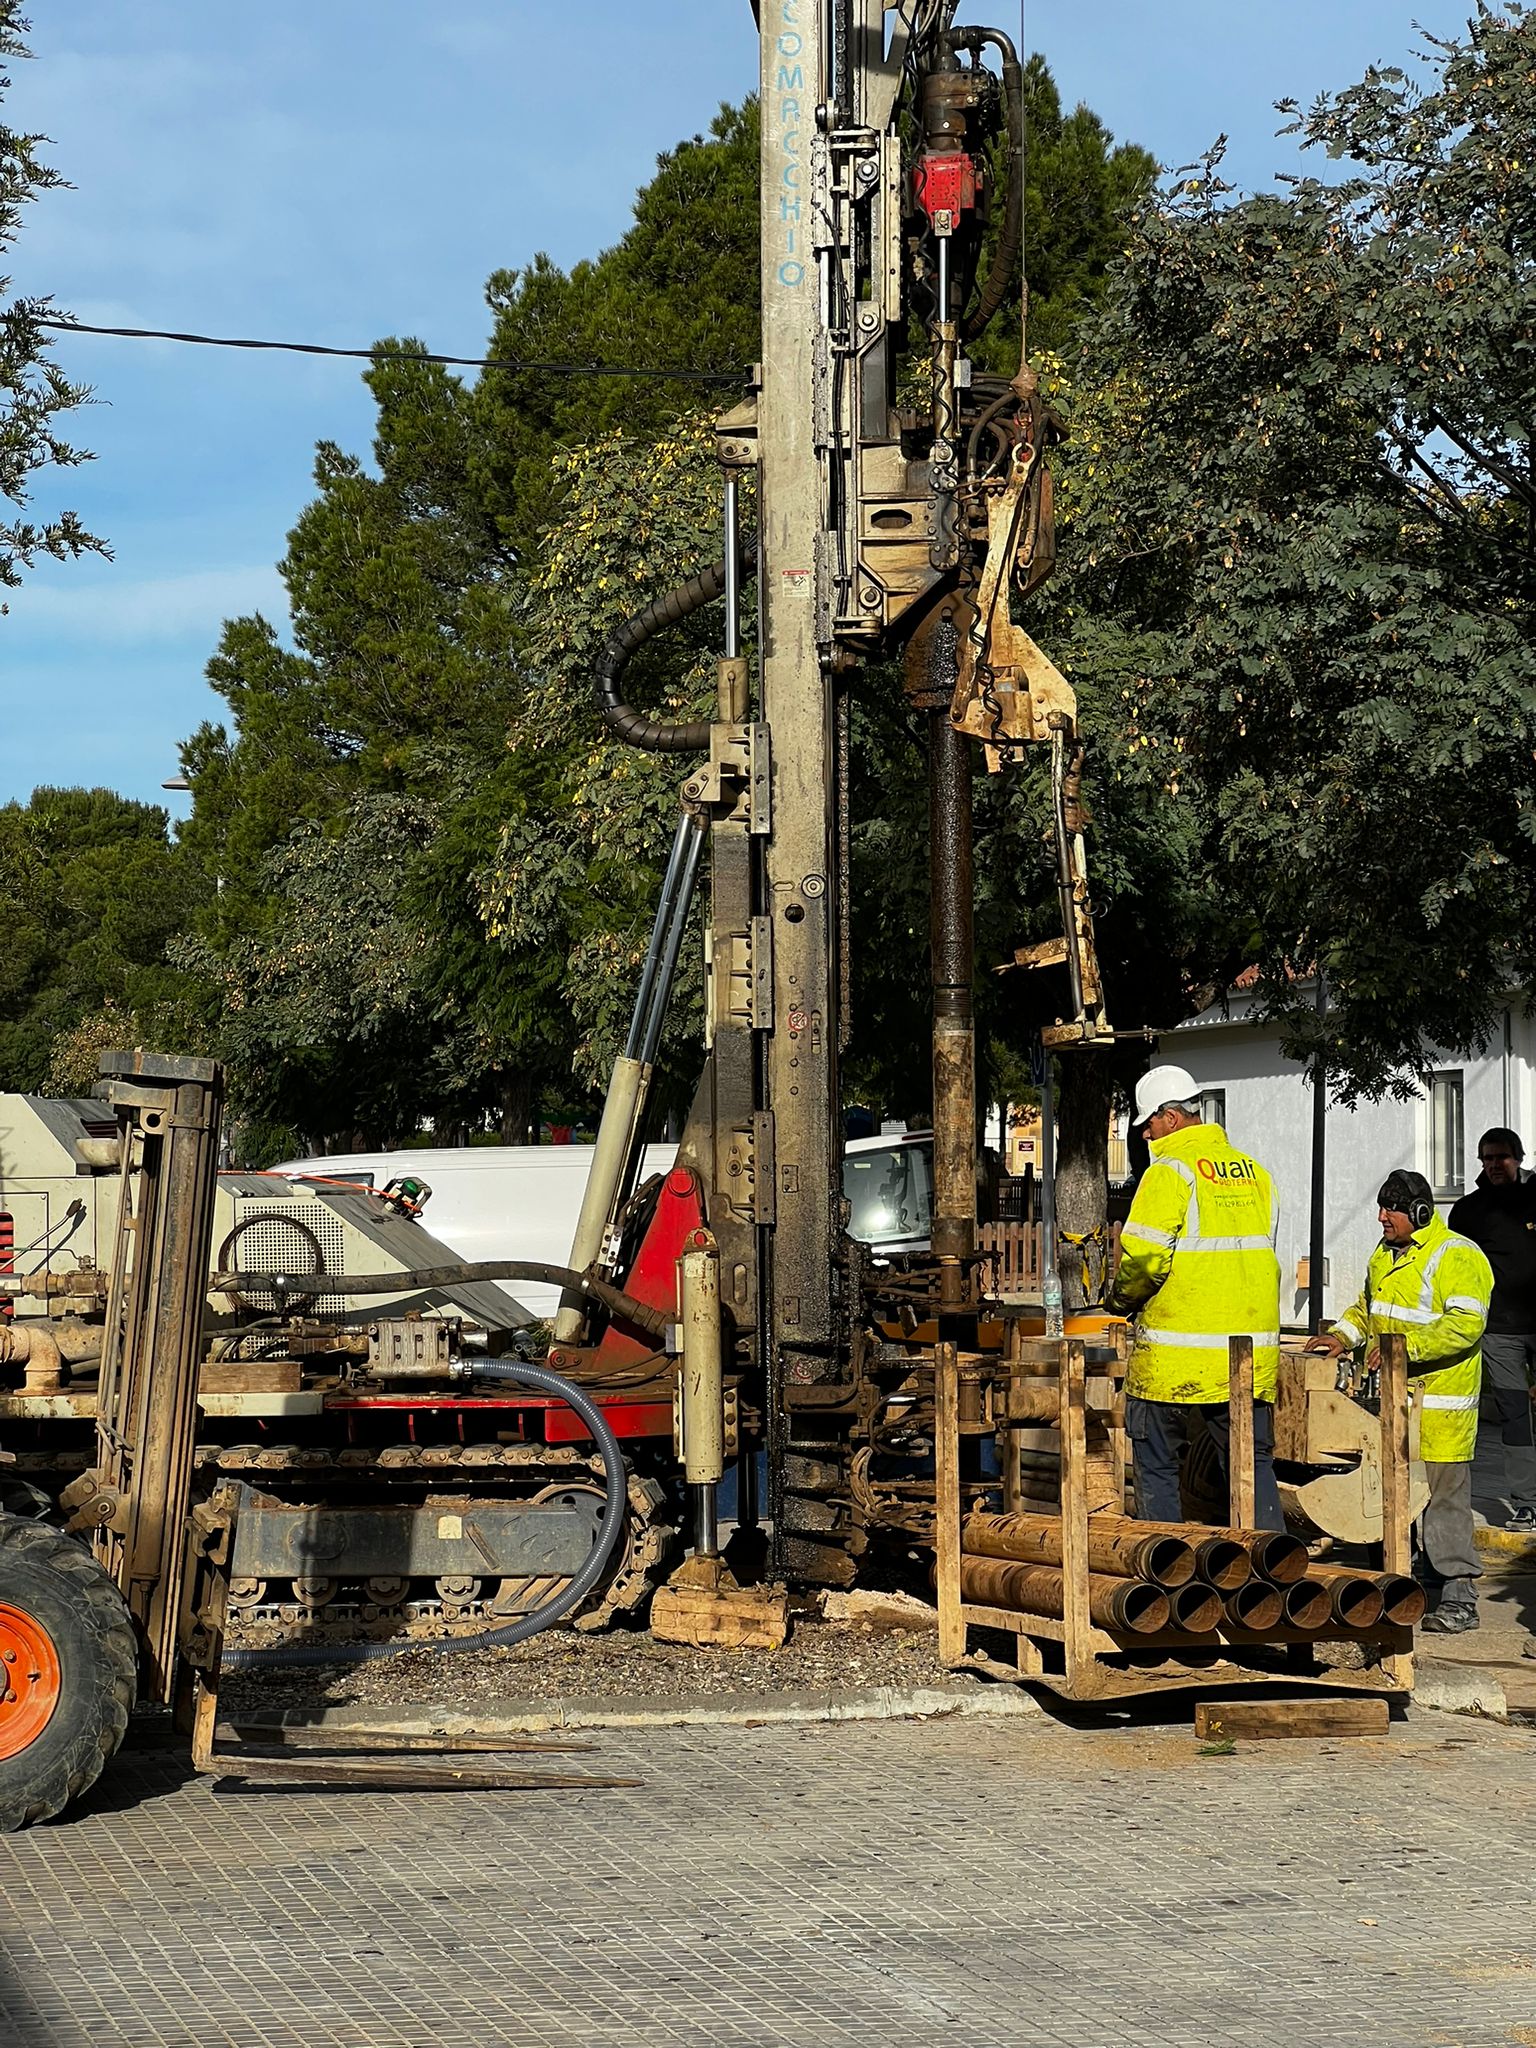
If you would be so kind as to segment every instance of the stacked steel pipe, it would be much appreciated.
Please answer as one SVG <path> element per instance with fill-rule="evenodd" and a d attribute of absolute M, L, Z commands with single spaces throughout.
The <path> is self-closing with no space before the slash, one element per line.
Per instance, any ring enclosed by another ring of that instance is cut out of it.
<path fill-rule="evenodd" d="M 1422 1616 L 1425 1595 L 1412 1579 L 1397 1574 L 1311 1565 L 1303 1542 L 1284 1532 L 1145 1521 L 1097 1512 L 1088 1521 L 1089 1613 L 1094 1625 L 1123 1635 L 1152 1636 L 1170 1632 L 1213 1640 L 1218 1629 L 1250 1641 L 1290 1630 L 1316 1635 L 1372 1628 L 1382 1622 L 1409 1627 Z M 974 1512 L 961 1531 L 961 1596 L 969 1602 L 1059 1619 L 1064 1614 L 1063 1531 L 1060 1516 L 1025 1512 L 994 1514 Z"/>

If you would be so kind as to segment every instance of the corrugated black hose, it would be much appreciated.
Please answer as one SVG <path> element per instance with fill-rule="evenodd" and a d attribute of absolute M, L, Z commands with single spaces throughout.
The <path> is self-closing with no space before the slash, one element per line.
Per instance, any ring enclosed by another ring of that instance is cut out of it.
<path fill-rule="evenodd" d="M 594 682 L 597 705 L 608 725 L 628 744 L 644 750 L 663 752 L 703 751 L 709 746 L 710 720 L 664 723 L 630 707 L 619 694 L 622 675 L 630 660 L 647 641 L 723 596 L 726 586 L 726 565 L 722 560 L 701 571 L 624 622 L 610 634 L 599 659 Z M 756 562 L 757 539 L 755 533 L 742 534 L 737 554 L 744 570 Z"/>
<path fill-rule="evenodd" d="M 425 1648 L 438 1653 L 456 1653 L 514 1645 L 553 1625 L 577 1608 L 600 1579 L 624 1533 L 627 1511 L 627 1486 L 624 1461 L 616 1438 L 600 1407 L 579 1387 L 544 1367 L 518 1361 L 489 1360 L 476 1364 L 475 1377 L 509 1382 L 563 1399 L 585 1424 L 597 1443 L 604 1469 L 605 1495 L 600 1529 L 588 1557 L 563 1591 L 511 1624 L 427 1643 L 406 1640 L 339 1645 L 298 1644 L 267 1650 L 226 1650 L 221 1661 L 225 1670 L 370 1662 Z"/>
<path fill-rule="evenodd" d="M 974 29 L 960 32 L 955 41 L 976 49 L 990 42 L 1001 52 L 1003 92 L 1009 141 L 1008 182 L 1003 222 L 990 269 L 977 302 L 962 322 L 962 337 L 967 340 L 976 339 L 1000 307 L 1008 291 L 1021 252 L 1026 154 L 1024 125 L 1023 72 L 1011 41 L 999 31 Z"/>

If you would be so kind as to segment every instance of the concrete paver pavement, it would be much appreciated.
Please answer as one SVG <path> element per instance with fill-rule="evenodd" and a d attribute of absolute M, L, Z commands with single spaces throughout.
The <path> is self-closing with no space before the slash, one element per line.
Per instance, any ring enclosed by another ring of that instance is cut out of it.
<path fill-rule="evenodd" d="M 585 2048 L 589 2045 L 903 2048 L 969 2041 L 1046 2048 L 1489 2048 L 1536 2042 L 1536 1953 L 1529 1868 L 1536 1817 L 1536 1735 L 1424 1714 L 1379 1741 L 1255 1743 L 1230 1756 L 1202 1756 L 1188 1729 L 1067 1728 L 1050 1719 L 606 1731 L 592 1757 L 527 1760 L 641 1777 L 639 1789 L 526 1794 L 220 1789 L 152 1752 L 125 1759 L 81 1818 L 0 1842 L 0 2042 L 31 2048 Z"/>

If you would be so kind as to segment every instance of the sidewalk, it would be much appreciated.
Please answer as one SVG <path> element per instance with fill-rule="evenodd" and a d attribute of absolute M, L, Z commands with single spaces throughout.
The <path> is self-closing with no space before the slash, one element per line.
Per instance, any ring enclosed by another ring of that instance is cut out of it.
<path fill-rule="evenodd" d="M 1476 1666 L 1490 1673 L 1502 1687 L 1511 1716 L 1536 1716 L 1536 1660 L 1523 1656 L 1524 1647 L 1536 1637 L 1536 1556 L 1513 1555 L 1484 1539 L 1503 1536 L 1502 1530 L 1479 1531 L 1479 1548 L 1486 1570 L 1478 1589 L 1481 1626 L 1468 1634 L 1455 1636 L 1419 1635 L 1416 1648 L 1421 1656 L 1449 1666 Z"/>
<path fill-rule="evenodd" d="M 0 1891 L 14 1908 L 0 1961 L 0 2038 L 8 2048 L 747 2048 L 1370 2048 L 1504 2048 L 1536 2037 L 1527 1861 L 1536 1812 L 1536 1735 L 1438 1714 L 1414 1715 L 1378 1739 L 1253 1742 L 1215 1753 L 1186 1727 L 1072 1727 L 1029 1713 L 1010 1717 L 608 1730 L 569 1765 L 634 1787 L 528 1793 L 269 1787 L 193 1778 L 173 1753 L 125 1755 L 72 1820 L 0 1841 Z"/>

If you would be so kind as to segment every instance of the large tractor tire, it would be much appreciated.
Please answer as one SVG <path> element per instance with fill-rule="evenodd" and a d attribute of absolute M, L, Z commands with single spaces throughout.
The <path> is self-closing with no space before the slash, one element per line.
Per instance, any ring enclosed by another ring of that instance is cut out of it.
<path fill-rule="evenodd" d="M 137 1646 L 132 1622 L 120 1592 L 82 1545 L 51 1526 L 0 1515 L 0 1825 L 8 1833 L 58 1814 L 92 1785 L 123 1739 L 136 1690 Z"/>

